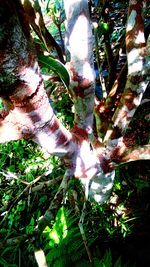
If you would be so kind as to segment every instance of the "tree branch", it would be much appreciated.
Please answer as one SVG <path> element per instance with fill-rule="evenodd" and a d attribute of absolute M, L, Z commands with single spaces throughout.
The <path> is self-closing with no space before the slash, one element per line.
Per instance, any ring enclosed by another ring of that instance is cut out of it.
<path fill-rule="evenodd" d="M 106 150 L 102 153 L 101 153 L 100 157 L 101 165 L 104 171 L 107 173 L 111 171 L 121 164 L 124 163 L 126 163 L 130 161 L 147 160 L 150 160 L 150 145 L 146 145 L 140 146 L 135 145 L 131 147 L 129 147 L 125 144 L 125 140 L 122 138 L 117 138 L 119 139 L 112 140 L 109 142 L 109 146 L 107 146 Z"/>
<path fill-rule="evenodd" d="M 147 87 L 148 83 L 148 74 L 149 70 L 148 61 L 148 53 L 145 40 L 144 33 L 144 25 L 142 15 L 143 1 L 133 1 L 131 0 L 129 4 L 127 25 L 126 34 L 126 45 L 127 53 L 128 71 L 128 75 L 126 84 L 124 92 L 122 96 L 118 107 L 112 119 L 114 128 L 110 128 L 105 137 L 105 141 L 108 141 L 109 138 L 113 139 L 118 137 L 118 135 L 122 135 L 126 130 L 137 108 L 140 104 L 144 93 Z"/>
<path fill-rule="evenodd" d="M 93 41 L 92 28 L 89 15 L 88 8 L 88 0 L 77 0 L 79 1 L 71 0 L 67 0 L 64 2 L 67 21 L 67 48 L 69 49 L 71 57 L 69 67 L 71 75 L 71 83 L 70 90 L 73 100 L 75 109 L 75 113 L 74 126 L 85 130 L 86 133 L 92 133 L 93 119 L 94 95 L 94 79 L 95 81 L 93 70 Z"/>
<path fill-rule="evenodd" d="M 135 148 L 130 148 L 125 151 L 122 156 L 122 160 L 120 161 L 125 162 L 133 161 L 142 160 L 150 160 L 150 145 L 145 145 L 141 147 L 140 146 Z"/>

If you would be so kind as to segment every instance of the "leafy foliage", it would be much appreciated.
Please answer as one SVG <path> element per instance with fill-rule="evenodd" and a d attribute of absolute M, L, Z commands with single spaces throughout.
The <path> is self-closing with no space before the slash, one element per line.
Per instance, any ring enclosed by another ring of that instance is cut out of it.
<path fill-rule="evenodd" d="M 88 242 L 93 251 L 95 266 L 111 266 L 115 260 L 115 266 L 124 266 L 119 258 L 116 260 L 110 250 L 105 251 L 102 244 L 104 243 L 106 248 L 111 247 L 111 242 L 117 238 L 132 236 L 133 233 L 138 233 L 141 228 L 141 223 L 145 223 L 149 221 L 148 211 L 146 207 L 149 193 L 147 191 L 147 198 L 141 203 L 140 199 L 143 199 L 147 189 L 149 190 L 149 181 L 142 180 L 138 177 L 139 169 L 134 183 L 132 171 L 133 163 L 127 167 L 121 167 L 117 172 L 113 193 L 109 206 L 107 203 L 101 206 L 93 203 L 92 208 L 88 206 L 84 223 L 84 228 Z M 46 253 L 48 264 L 54 266 L 85 266 L 90 266 L 88 261 L 83 242 L 78 226 L 79 215 L 75 215 L 68 202 L 67 206 L 62 206 L 58 212 L 52 228 L 46 228 L 43 234 L 42 241 L 43 247 Z M 42 191 L 38 191 L 30 195 L 28 191 L 21 199 L 16 202 L 9 212 L 1 228 L 0 233 L 1 240 L 6 240 L 19 235 L 18 232 L 21 234 L 32 234 L 34 228 L 38 219 L 47 208 L 50 198 L 52 199 L 59 186 L 56 185 Z M 37 155 L 33 154 L 33 149 L 35 145 L 31 143 L 27 145 L 26 141 L 17 141 L 16 144 L 13 142 L 1 147 L 1 155 L 3 155 L 1 163 L 4 169 L 7 169 L 8 161 L 4 162 L 5 158 L 2 152 L 8 155 L 7 151 L 13 151 L 13 156 L 10 158 L 12 163 L 16 162 L 19 166 L 20 162 L 24 158 L 28 161 L 32 155 L 34 163 L 30 167 L 30 172 L 35 171 L 35 164 L 38 170 L 34 177 L 36 177 L 48 168 L 47 164 L 43 169 L 37 167 L 43 164 L 40 160 L 35 163 L 35 156 L 42 153 L 37 149 Z M 20 180 L 10 176 L 15 172 L 9 172 L 9 182 L 1 173 L 1 188 L 0 192 L 2 201 L 1 204 L 1 218 L 5 217 L 5 213 L 14 201 L 15 196 L 19 196 L 24 188 L 24 184 L 22 184 Z M 25 250 L 24 244 L 13 247 L 9 245 L 5 247 L 0 247 L 1 251 L 1 266 L 18 266 L 18 254 L 21 253 L 22 260 L 32 253 L 33 249 L 29 244 Z M 49 174 L 50 179 L 57 177 L 58 173 L 63 173 L 63 170 L 57 159 L 47 159 L 56 169 Z M 31 181 L 24 172 L 26 169 L 25 167 L 20 170 L 20 178 L 24 177 L 24 181 Z M 35 264 L 31 256 L 26 262 L 26 266 L 34 266 Z M 22 158 L 17 159 L 17 154 L 19 146 L 21 148 Z M 8 254 L 11 254 L 13 248 L 13 257 L 8 259 Z M 140 197 L 136 206 L 134 200 Z M 96 247 L 98 247 L 98 252 L 94 252 Z M 75 184 L 72 184 L 70 188 L 74 188 Z M 140 221 L 144 215 L 145 220 Z M 145 171 L 144 177 L 148 171 Z M 147 230 L 150 227 L 148 223 Z M 126 266 L 134 266 L 129 264 Z"/>

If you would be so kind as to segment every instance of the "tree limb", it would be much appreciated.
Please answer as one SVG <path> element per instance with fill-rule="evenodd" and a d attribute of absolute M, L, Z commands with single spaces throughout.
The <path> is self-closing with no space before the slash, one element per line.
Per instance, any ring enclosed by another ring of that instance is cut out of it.
<path fill-rule="evenodd" d="M 142 15 L 142 9 L 145 1 L 130 1 L 129 3 L 128 16 L 126 32 L 126 45 L 127 53 L 128 71 L 128 75 L 126 84 L 124 92 L 122 96 L 118 107 L 112 119 L 114 128 L 110 128 L 105 137 L 105 141 L 108 141 L 109 138 L 113 139 L 120 135 L 124 134 L 137 108 L 140 104 L 144 93 L 147 87 L 148 83 L 148 75 L 149 70 L 148 59 L 148 50 L 146 46 L 146 43 L 144 35 L 144 25 Z"/>
<path fill-rule="evenodd" d="M 129 147 L 127 147 L 125 143 L 123 138 L 117 138 L 119 139 L 111 140 L 109 143 L 109 145 L 101 156 L 101 165 L 107 174 L 110 170 L 111 171 L 121 164 L 124 163 L 130 162 L 131 161 L 146 160 L 150 160 L 150 145 L 137 146 L 137 145 Z M 103 154 L 103 158 L 102 156 Z"/>
<path fill-rule="evenodd" d="M 141 146 L 134 148 L 130 148 L 125 151 L 122 156 L 122 160 L 120 161 L 125 162 L 133 161 L 142 160 L 150 160 L 150 145 L 146 145 L 142 146 L 141 148 Z"/>
<path fill-rule="evenodd" d="M 71 0 L 67 0 L 64 2 L 67 21 L 67 32 L 66 36 L 67 40 L 67 48 L 69 49 L 71 57 L 69 67 L 71 75 L 71 81 L 70 92 L 72 96 L 75 108 L 75 112 L 74 127 L 78 126 L 76 127 L 78 132 L 80 128 L 86 132 L 87 134 L 92 132 L 93 120 L 94 94 L 94 81 L 95 79 L 93 69 L 93 41 L 92 28 L 89 15 L 88 8 L 88 0 L 77 0 L 79 1 Z"/>

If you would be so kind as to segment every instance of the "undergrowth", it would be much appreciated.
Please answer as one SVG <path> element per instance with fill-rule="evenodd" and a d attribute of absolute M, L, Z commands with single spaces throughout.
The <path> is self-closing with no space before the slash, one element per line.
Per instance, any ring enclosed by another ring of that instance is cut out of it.
<path fill-rule="evenodd" d="M 0 165 L 0 213 L 1 219 L 0 226 L 0 266 L 23 266 L 37 266 L 33 254 L 33 248 L 28 239 L 25 243 L 20 241 L 24 235 L 31 235 L 34 229 L 40 216 L 42 216 L 50 204 L 57 190 L 64 173 L 64 169 L 63 165 L 57 157 L 50 157 L 43 151 L 33 143 L 24 141 L 11 142 L 4 145 L 0 145 L 0 154 L 1 158 Z M 112 266 L 116 267 L 121 266 L 133 266 L 134 260 L 132 264 L 123 258 L 122 262 L 120 256 L 123 252 L 120 250 L 116 253 L 112 245 L 114 241 L 118 250 L 118 244 L 123 244 L 128 237 L 132 237 L 141 231 L 141 227 L 145 227 L 144 230 L 149 231 L 149 225 L 150 217 L 148 211 L 148 200 L 150 184 L 148 177 L 148 164 L 140 162 L 138 167 L 133 163 L 120 167 L 116 172 L 116 177 L 112 195 L 109 202 L 100 206 L 95 203 L 87 203 L 87 206 L 83 226 L 89 248 L 91 251 L 94 262 L 94 266 Z M 75 212 L 75 207 L 72 203 L 71 196 L 71 191 L 74 190 L 78 192 L 78 197 L 77 201 L 80 212 L 82 211 L 83 200 L 81 192 L 79 188 L 79 181 L 73 179 L 68 188 L 66 201 L 58 211 L 55 221 L 51 222 L 53 226 L 52 228 L 46 227 L 41 237 L 41 245 L 45 252 L 46 258 L 49 266 L 59 267 L 70 266 L 91 266 L 86 251 L 82 237 L 78 226 L 80 215 Z M 50 186 L 46 186 L 39 190 L 37 186 L 49 180 L 58 181 Z M 39 177 L 38 181 L 30 187 L 27 185 Z M 133 168 L 137 171 L 133 178 Z"/>

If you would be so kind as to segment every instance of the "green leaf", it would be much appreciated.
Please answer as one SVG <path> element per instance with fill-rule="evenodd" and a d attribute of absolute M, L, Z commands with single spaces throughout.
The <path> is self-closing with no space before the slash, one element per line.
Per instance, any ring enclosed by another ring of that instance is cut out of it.
<path fill-rule="evenodd" d="M 143 190 L 144 188 L 148 188 L 149 186 L 149 182 L 145 180 L 137 179 L 135 180 L 135 184 L 138 190 Z"/>
<path fill-rule="evenodd" d="M 109 30 L 109 24 L 107 23 L 102 23 L 101 25 L 104 30 L 107 31 Z"/>
<path fill-rule="evenodd" d="M 98 32 L 100 38 L 101 36 L 106 34 L 110 31 L 110 27 L 109 23 L 100 23 L 100 25 L 98 27 Z"/>
<path fill-rule="evenodd" d="M 56 59 L 52 58 L 53 57 L 43 55 L 39 55 L 38 58 L 39 62 L 42 66 L 54 71 L 54 72 L 58 74 L 58 75 L 61 79 L 64 84 L 67 88 L 69 87 L 70 79 L 69 73 L 68 72 L 66 68 L 61 62 Z"/>
<path fill-rule="evenodd" d="M 67 233 L 67 227 L 65 215 L 65 211 L 64 207 L 61 207 L 58 212 L 56 216 L 56 221 L 51 232 L 50 231 L 49 237 L 53 240 L 55 244 L 59 244 L 60 240 L 66 237 Z"/>
<path fill-rule="evenodd" d="M 66 211 L 64 207 L 61 207 L 58 211 L 57 213 L 55 222 L 51 230 L 49 227 L 46 227 L 43 232 L 48 234 L 48 236 L 47 240 L 51 240 L 49 242 L 49 247 L 53 248 L 54 247 L 59 244 L 60 244 L 61 241 L 66 238 L 68 232 L 67 227 L 66 215 Z"/>
<path fill-rule="evenodd" d="M 121 267 L 121 257 L 119 257 L 116 262 L 115 261 L 114 267 Z"/>

